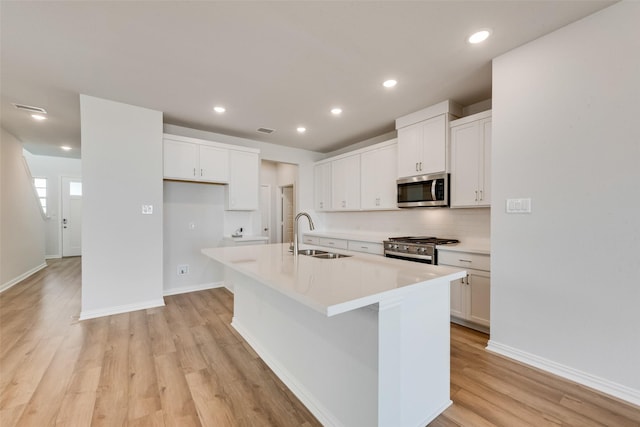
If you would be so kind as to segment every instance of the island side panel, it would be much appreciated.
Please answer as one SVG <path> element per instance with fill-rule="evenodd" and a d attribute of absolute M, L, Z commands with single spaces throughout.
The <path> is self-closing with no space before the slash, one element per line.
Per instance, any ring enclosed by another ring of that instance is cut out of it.
<path fill-rule="evenodd" d="M 326 316 L 303 305 L 240 273 L 230 271 L 234 276 L 234 316 L 232 324 L 268 365 L 325 426 L 368 427 L 378 426 L 378 312 L 369 306 L 331 317 Z"/>

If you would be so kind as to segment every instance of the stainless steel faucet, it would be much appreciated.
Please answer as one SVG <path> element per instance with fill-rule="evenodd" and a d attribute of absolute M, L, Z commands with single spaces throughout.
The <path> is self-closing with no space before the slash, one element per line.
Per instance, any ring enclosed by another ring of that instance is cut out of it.
<path fill-rule="evenodd" d="M 299 245 L 298 240 L 298 221 L 301 216 L 304 216 L 308 218 L 310 230 L 314 230 L 314 224 L 309 214 L 305 212 L 301 212 L 296 215 L 296 216 L 294 220 L 294 235 L 293 250 L 293 254 L 296 255 L 298 254 Z"/>

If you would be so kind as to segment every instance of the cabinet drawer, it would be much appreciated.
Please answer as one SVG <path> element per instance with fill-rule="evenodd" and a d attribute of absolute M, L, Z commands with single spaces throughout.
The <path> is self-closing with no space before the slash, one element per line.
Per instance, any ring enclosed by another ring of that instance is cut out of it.
<path fill-rule="evenodd" d="M 353 241 L 349 240 L 348 243 L 348 250 L 369 253 L 378 255 L 382 255 L 384 250 L 382 243 L 377 243 L 361 241 Z"/>
<path fill-rule="evenodd" d="M 438 265 L 446 265 L 467 268 L 471 268 L 486 271 L 490 271 L 490 255 L 470 253 L 439 250 L 438 253 Z"/>
<path fill-rule="evenodd" d="M 319 238 L 319 240 L 318 244 L 322 246 L 325 246 L 340 249 L 346 249 L 348 248 L 348 244 L 347 240 L 338 239 L 324 238 Z"/>
<path fill-rule="evenodd" d="M 303 238 L 303 242 L 307 244 L 317 245 L 321 243 L 319 243 L 319 238 L 314 236 L 310 236 L 304 235 Z"/>

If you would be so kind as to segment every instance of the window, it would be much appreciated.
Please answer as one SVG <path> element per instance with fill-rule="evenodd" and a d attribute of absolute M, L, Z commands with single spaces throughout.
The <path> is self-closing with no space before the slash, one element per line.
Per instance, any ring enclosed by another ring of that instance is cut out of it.
<path fill-rule="evenodd" d="M 33 180 L 36 191 L 42 207 L 43 213 L 46 214 L 47 212 L 47 178 L 34 178 Z"/>

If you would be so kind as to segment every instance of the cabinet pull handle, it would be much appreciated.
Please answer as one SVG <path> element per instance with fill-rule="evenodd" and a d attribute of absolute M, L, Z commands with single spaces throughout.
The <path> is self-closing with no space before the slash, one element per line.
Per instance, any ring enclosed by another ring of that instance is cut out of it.
<path fill-rule="evenodd" d="M 416 161 L 415 166 L 415 171 L 418 171 L 418 164 Z"/>
<path fill-rule="evenodd" d="M 200 175 L 202 178 L 203 174 L 203 169 L 201 169 L 200 171 Z"/>
<path fill-rule="evenodd" d="M 483 198 L 483 190 L 480 190 L 480 199 L 482 202 Z"/>
<path fill-rule="evenodd" d="M 466 283 L 468 285 L 470 285 L 470 275 L 468 274 L 467 273 L 466 280 L 467 278 Z"/>
<path fill-rule="evenodd" d="M 466 262 L 470 263 L 473 261 L 471 260 L 463 259 L 459 259 L 460 262 Z"/>
<path fill-rule="evenodd" d="M 196 174 L 196 168 L 193 168 L 193 175 L 195 178 Z"/>
<path fill-rule="evenodd" d="M 478 190 L 475 190 L 475 201 L 478 201 Z"/>
<path fill-rule="evenodd" d="M 422 162 L 419 162 L 420 167 L 420 171 L 422 171 Z"/>
<path fill-rule="evenodd" d="M 465 278 L 463 278 L 465 277 L 461 278 L 461 284 L 465 284 Z"/>

